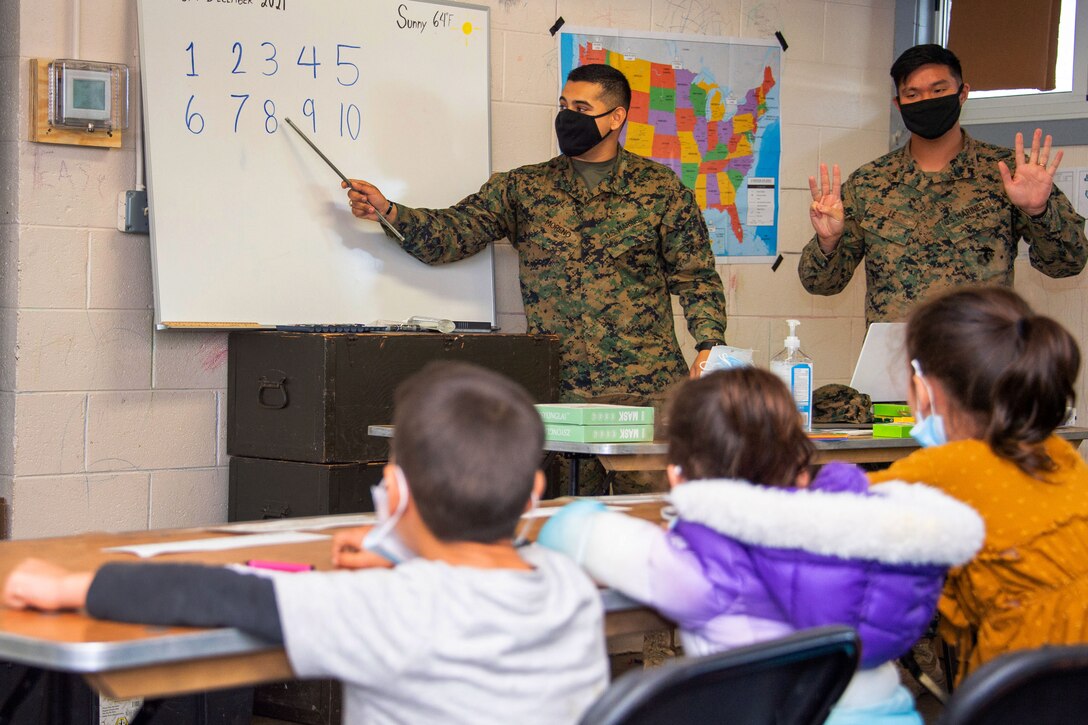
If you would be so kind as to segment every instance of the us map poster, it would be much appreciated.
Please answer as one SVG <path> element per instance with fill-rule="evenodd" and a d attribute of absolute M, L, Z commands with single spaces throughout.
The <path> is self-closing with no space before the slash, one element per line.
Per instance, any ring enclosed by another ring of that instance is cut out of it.
<path fill-rule="evenodd" d="M 715 256 L 722 262 L 765 262 L 777 256 L 781 127 L 780 119 L 781 47 L 774 41 L 602 29 L 564 28 L 559 34 L 560 85 L 573 68 L 590 63 L 606 63 L 624 72 L 632 85 L 632 104 L 620 141 L 627 150 L 671 167 L 694 194 L 707 222 Z"/>

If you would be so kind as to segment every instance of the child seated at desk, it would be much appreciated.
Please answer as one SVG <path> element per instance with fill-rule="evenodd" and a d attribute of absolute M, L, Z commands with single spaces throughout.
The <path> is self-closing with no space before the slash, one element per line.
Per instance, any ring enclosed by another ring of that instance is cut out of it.
<path fill-rule="evenodd" d="M 526 391 L 500 375 L 467 364 L 431 364 L 402 384 L 395 397 L 396 440 L 375 507 L 394 512 L 365 538 L 381 551 L 411 558 L 391 569 L 254 576 L 222 568 L 175 564 L 107 564 L 94 573 L 71 573 L 43 562 L 25 561 L 9 576 L 1 595 L 6 606 L 54 609 L 86 607 L 93 616 L 134 622 L 235 627 L 284 646 L 294 673 L 303 678 L 335 677 L 344 683 L 344 723 L 574 723 L 608 683 L 601 597 L 592 582 L 568 558 L 533 545 L 515 549 L 513 539 L 520 515 L 538 498 L 545 482 L 541 472 L 543 425 Z M 365 532 L 359 531 L 336 538 L 336 558 L 357 560 L 373 553 L 352 551 Z"/>
<path fill-rule="evenodd" d="M 852 464 L 828 463 L 812 481 L 808 469 L 813 449 L 802 428 L 794 402 L 784 384 L 765 369 L 743 368 L 717 372 L 679 386 L 670 407 L 667 468 L 675 517 L 668 530 L 649 522 L 607 511 L 600 503 L 584 501 L 569 505 L 547 523 L 537 542 L 571 554 L 595 579 L 651 606 L 678 625 L 686 655 L 699 655 L 777 638 L 804 628 L 834 624 L 854 626 L 862 640 L 861 668 L 831 715 L 835 723 L 921 723 L 910 694 L 900 685 L 892 660 L 908 651 L 930 623 L 947 567 L 970 559 L 983 537 L 981 519 L 968 507 L 930 487 L 894 482 L 870 489 L 864 474 Z"/>
<path fill-rule="evenodd" d="M 970 563 L 951 572 L 939 603 L 941 635 L 957 646 L 961 678 L 985 662 L 1013 650 L 1088 642 L 1088 467 L 1074 447 L 1054 434 L 1075 398 L 1074 386 L 1081 360 L 1076 340 L 1053 319 L 1036 315 L 1016 293 L 1002 288 L 972 288 L 950 293 L 918 308 L 907 321 L 906 346 L 913 373 L 909 396 L 918 424 L 911 434 L 925 447 L 869 478 L 874 482 L 902 479 L 925 482 L 976 508 L 986 523 L 986 535 L 982 550 Z"/>

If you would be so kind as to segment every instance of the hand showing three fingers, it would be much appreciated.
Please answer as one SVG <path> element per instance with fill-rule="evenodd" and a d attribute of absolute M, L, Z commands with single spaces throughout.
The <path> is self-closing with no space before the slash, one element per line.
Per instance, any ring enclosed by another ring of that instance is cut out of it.
<path fill-rule="evenodd" d="M 810 209 L 810 218 L 821 248 L 825 254 L 833 250 L 842 236 L 844 227 L 844 211 L 841 195 L 841 175 L 839 165 L 833 165 L 831 178 L 829 176 L 827 164 L 820 164 L 820 186 L 813 175 L 809 177 L 809 185 L 813 200 Z"/>
<path fill-rule="evenodd" d="M 1011 202 L 1029 216 L 1037 216 L 1045 211 L 1053 186 L 1053 178 L 1063 156 L 1063 151 L 1058 151 L 1051 160 L 1052 137 L 1048 134 L 1040 147 L 1042 136 L 1042 129 L 1036 129 L 1033 136 L 1030 152 L 1025 160 L 1023 133 L 1017 133 L 1015 139 L 1015 154 L 1016 164 L 1015 173 L 1011 173 L 1006 163 L 1002 161 L 998 165 L 1006 193 Z"/>

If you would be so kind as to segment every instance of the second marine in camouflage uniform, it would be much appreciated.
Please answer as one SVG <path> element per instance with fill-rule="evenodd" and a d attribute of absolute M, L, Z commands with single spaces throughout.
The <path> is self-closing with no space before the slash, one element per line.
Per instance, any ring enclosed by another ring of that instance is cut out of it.
<path fill-rule="evenodd" d="M 670 293 L 677 295 L 686 315 L 689 330 L 696 342 L 724 339 L 726 321 L 723 287 L 715 268 L 706 226 L 692 194 L 669 168 L 620 149 L 613 172 L 590 193 L 567 156 L 493 175 L 478 192 L 445 210 L 413 209 L 397 203 L 396 227 L 406 236 L 402 248 L 428 265 L 455 261 L 479 252 L 492 242 L 507 237 L 518 254 L 520 284 L 530 333 L 556 333 L 561 339 L 561 400 L 568 401 L 626 402 L 654 397 L 687 374 L 687 367 L 675 337 Z"/>
<path fill-rule="evenodd" d="M 857 169 L 843 186 L 844 234 L 834 250 L 825 256 L 815 236 L 804 248 L 798 270 L 803 286 L 811 293 L 829 295 L 841 292 L 864 257 L 867 279 L 866 322 L 903 320 L 915 302 L 940 291 L 964 284 L 997 284 L 1011 287 L 1018 240 L 1022 237 L 1028 242 L 1031 266 L 1052 277 L 1074 276 L 1084 268 L 1088 255 L 1082 219 L 1059 189 L 1054 186 L 1044 213 L 1032 219 L 1008 201 L 997 165 L 1002 159 L 1013 168 L 1014 152 L 964 136 L 964 147 L 943 171 L 930 174 L 919 170 L 909 152 L 909 144 Z"/>

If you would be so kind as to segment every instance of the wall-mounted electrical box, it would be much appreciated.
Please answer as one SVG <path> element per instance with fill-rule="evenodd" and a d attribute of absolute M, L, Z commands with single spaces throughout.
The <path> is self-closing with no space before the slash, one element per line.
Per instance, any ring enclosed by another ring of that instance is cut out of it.
<path fill-rule="evenodd" d="M 49 60 L 35 59 L 30 62 L 31 78 L 31 140 L 41 142 L 119 148 L 121 144 L 121 130 L 127 127 L 129 100 L 128 67 L 121 64 L 65 59 Z"/>

